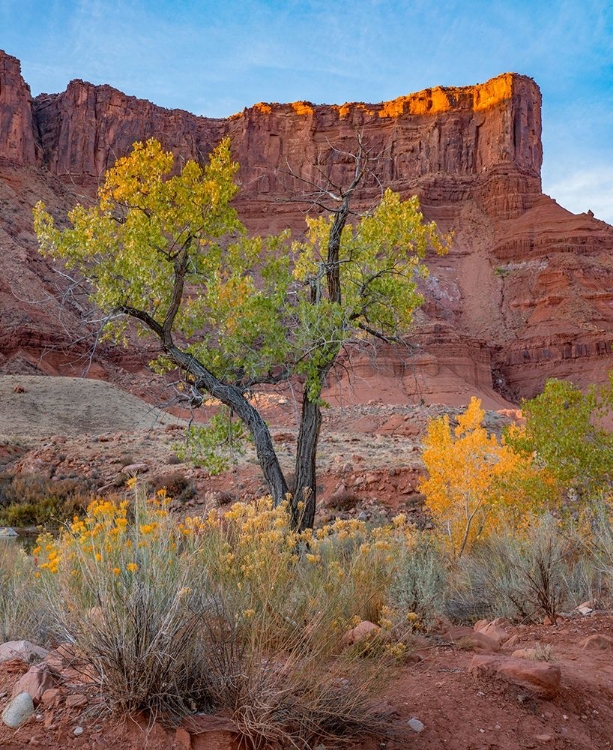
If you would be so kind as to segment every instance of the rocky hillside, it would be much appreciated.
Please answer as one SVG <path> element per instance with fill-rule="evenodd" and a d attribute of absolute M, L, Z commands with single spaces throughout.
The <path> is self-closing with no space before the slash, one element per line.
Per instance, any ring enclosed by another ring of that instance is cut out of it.
<path fill-rule="evenodd" d="M 613 228 L 588 214 L 573 215 L 541 192 L 541 95 L 532 79 L 508 73 L 476 86 L 430 89 L 381 104 L 313 105 L 307 102 L 256 105 L 227 119 L 209 119 L 178 110 L 167 110 L 110 88 L 73 80 L 64 93 L 32 97 L 15 58 L 0 54 L 0 373 L 80 374 L 86 365 L 90 374 L 117 380 L 122 369 L 138 372 L 149 355 L 126 355 L 103 346 L 89 360 L 89 340 L 77 341 L 87 300 L 67 300 L 64 294 L 70 282 L 38 256 L 31 224 L 31 206 L 41 197 L 58 216 L 82 197 L 91 196 L 103 172 L 137 140 L 154 136 L 185 158 L 203 158 L 222 137 L 230 135 L 243 187 L 236 206 L 250 230 L 263 233 L 287 226 L 300 233 L 307 205 L 290 200 L 301 188 L 288 171 L 316 181 L 322 172 L 338 184 L 348 183 L 357 130 L 376 157 L 377 179 L 406 196 L 418 193 L 426 217 L 455 232 L 453 247 L 448 257 L 431 259 L 432 273 L 425 290 L 427 299 L 409 349 L 379 349 L 373 357 L 358 356 L 351 364 L 351 384 L 344 368 L 330 383 L 328 398 L 336 403 L 358 403 L 378 398 L 389 403 L 405 403 L 408 398 L 459 404 L 476 392 L 492 407 L 537 392 L 548 376 L 567 377 L 581 384 L 602 380 L 613 365 L 611 346 L 613 338 Z M 376 197 L 379 187 L 374 178 L 358 198 L 364 207 Z"/>

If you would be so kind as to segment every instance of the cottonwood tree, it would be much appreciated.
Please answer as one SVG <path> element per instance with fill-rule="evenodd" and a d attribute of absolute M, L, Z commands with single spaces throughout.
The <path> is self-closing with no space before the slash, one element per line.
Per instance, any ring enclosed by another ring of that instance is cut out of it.
<path fill-rule="evenodd" d="M 610 428 L 610 422 L 613 411 L 613 371 L 605 384 L 590 386 L 584 393 L 570 382 L 553 379 L 547 381 L 541 394 L 530 400 L 523 400 L 521 406 L 525 424 L 521 429 L 507 430 L 506 440 L 514 449 L 527 455 L 534 455 L 537 462 L 548 469 L 557 480 L 563 493 L 585 502 L 610 492 L 613 485 L 613 432 Z"/>
<path fill-rule="evenodd" d="M 79 270 L 91 283 L 92 300 L 110 316 L 113 336 L 121 339 L 128 319 L 139 320 L 144 331 L 157 337 L 164 360 L 189 375 L 194 403 L 201 403 L 206 393 L 218 400 L 240 418 L 252 436 L 260 465 L 275 504 L 287 498 L 288 488 L 267 425 L 250 397 L 253 387 L 295 379 L 302 384 L 302 406 L 295 465 L 295 489 L 291 501 L 294 524 L 306 527 L 313 525 L 316 503 L 315 463 L 321 423 L 321 395 L 326 377 L 344 347 L 369 336 L 393 341 L 410 328 L 414 311 L 422 301 L 416 280 L 428 272 L 422 262 L 428 248 L 444 253 L 449 240 L 438 235 L 435 224 L 424 222 L 416 198 L 406 201 L 387 189 L 374 209 L 354 222 L 350 221 L 350 202 L 365 173 L 365 152 L 361 147 L 356 151 L 354 176 L 347 188 L 328 192 L 334 203 L 330 214 L 308 218 L 305 238 L 292 242 L 288 232 L 264 238 L 248 237 L 230 202 L 238 190 L 234 179 L 238 166 L 231 160 L 229 140 L 224 140 L 211 154 L 206 167 L 189 160 L 178 170 L 171 155 L 155 140 L 135 144 L 130 155 L 121 159 L 107 173 L 94 206 L 78 206 L 67 215 L 71 226 L 59 230 L 41 202 L 35 208 L 35 227 L 42 252 Z"/>
<path fill-rule="evenodd" d="M 488 432 L 483 424 L 485 415 L 479 399 L 473 397 L 465 412 L 457 416 L 457 425 L 453 429 L 447 415 L 431 420 L 424 442 L 423 459 L 428 475 L 420 484 L 420 490 L 425 494 L 427 507 L 437 522 L 451 552 L 459 558 L 477 540 L 496 530 L 502 521 L 514 527 L 520 526 L 531 512 L 547 510 L 555 502 L 557 490 L 554 478 L 548 471 L 534 462 L 532 456 L 515 451 L 512 447 Z"/>

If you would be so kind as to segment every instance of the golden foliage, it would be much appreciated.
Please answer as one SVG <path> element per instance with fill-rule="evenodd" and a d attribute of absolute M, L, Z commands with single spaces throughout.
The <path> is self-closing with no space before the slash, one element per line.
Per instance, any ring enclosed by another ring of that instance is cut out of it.
<path fill-rule="evenodd" d="M 555 483 L 544 471 L 533 465 L 532 457 L 515 452 L 512 448 L 488 433 L 483 425 L 484 413 L 479 399 L 473 397 L 465 412 L 459 416 L 457 426 L 452 430 L 447 415 L 430 423 L 424 445 L 423 457 L 429 476 L 420 486 L 426 497 L 426 504 L 436 520 L 454 555 L 459 556 L 479 538 L 495 528 L 503 517 L 520 526 L 525 515 L 537 501 L 548 500 L 555 492 Z"/>

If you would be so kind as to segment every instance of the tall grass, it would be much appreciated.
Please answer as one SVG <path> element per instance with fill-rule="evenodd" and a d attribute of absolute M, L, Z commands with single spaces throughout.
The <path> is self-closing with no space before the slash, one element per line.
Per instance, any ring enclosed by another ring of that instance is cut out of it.
<path fill-rule="evenodd" d="M 24 552 L 18 542 L 11 540 L 0 540 L 0 643 L 12 640 L 28 639 L 45 645 L 48 637 L 48 629 L 50 625 L 46 603 L 41 591 L 35 584 L 34 560 Z"/>

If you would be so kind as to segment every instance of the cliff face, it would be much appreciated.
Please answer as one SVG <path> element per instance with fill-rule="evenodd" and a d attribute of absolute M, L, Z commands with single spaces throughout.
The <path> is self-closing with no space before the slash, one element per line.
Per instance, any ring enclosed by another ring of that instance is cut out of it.
<path fill-rule="evenodd" d="M 355 150 L 355 132 L 361 130 L 366 144 L 377 155 L 376 176 L 384 184 L 406 193 L 421 191 L 426 202 L 460 201 L 473 196 L 494 216 L 515 216 L 531 206 L 540 192 L 541 143 L 540 92 L 533 80 L 507 73 L 479 86 L 456 88 L 434 88 L 378 105 L 356 103 L 339 106 L 316 106 L 306 102 L 283 105 L 261 103 L 226 120 L 212 120 L 177 110 L 168 111 L 110 88 L 73 80 L 63 94 L 39 96 L 32 105 L 43 151 L 43 161 L 52 174 L 82 181 L 96 179 L 120 156 L 129 152 L 134 141 L 154 136 L 181 157 L 202 159 L 222 137 L 231 136 L 235 156 L 241 165 L 242 202 L 248 202 L 287 198 L 289 185 L 278 173 L 290 170 L 316 182 L 322 169 L 336 184 L 348 184 L 353 167 L 350 156 L 341 152 Z"/>
<path fill-rule="evenodd" d="M 357 130 L 372 153 L 375 179 L 363 186 L 357 204 L 369 206 L 383 184 L 407 196 L 418 193 L 426 217 L 455 232 L 454 247 L 448 257 L 431 259 L 432 274 L 424 289 L 426 299 L 410 351 L 382 350 L 374 360 L 359 358 L 351 364 L 363 385 L 351 391 L 344 382 L 330 381 L 330 396 L 348 401 L 372 398 L 371 384 L 385 382 L 386 399 L 399 402 L 414 397 L 462 404 L 473 391 L 483 396 L 490 405 L 503 403 L 502 397 L 531 396 L 549 376 L 571 377 L 581 384 L 601 379 L 612 365 L 613 306 L 611 298 L 613 229 L 589 215 L 573 216 L 541 193 L 541 96 L 537 85 L 527 77 L 507 73 L 478 86 L 430 89 L 381 104 L 313 105 L 309 103 L 258 104 L 226 120 L 198 117 L 180 110 L 167 110 L 109 88 L 73 80 L 64 93 L 31 98 L 16 60 L 0 53 L 0 266 L 11 283 L 0 294 L 3 322 L 8 308 L 15 319 L 10 335 L 0 332 L 0 369 L 31 367 L 45 371 L 75 371 L 63 349 L 83 310 L 63 308 L 64 329 L 54 317 L 63 286 L 36 253 L 29 210 L 39 196 L 59 215 L 83 193 L 91 195 L 103 172 L 119 157 L 129 152 L 133 142 L 154 136 L 181 157 L 203 159 L 223 136 L 230 136 L 242 187 L 236 206 L 251 231 L 265 233 L 289 226 L 297 232 L 303 230 L 305 205 L 288 200 L 305 188 L 292 174 L 321 184 L 322 174 L 338 185 L 350 183 Z M 100 374 L 111 374 L 112 351 L 101 351 L 96 361 Z M 42 308 L 27 303 L 42 296 L 52 302 Z M 52 341 L 53 354 L 44 353 Z"/>
<path fill-rule="evenodd" d="M 39 161 L 32 114 L 32 105 L 29 87 L 25 83 L 21 75 L 20 64 L 16 58 L 6 55 L 0 51 L 0 159 L 6 159 L 17 165 L 38 165 Z"/>

